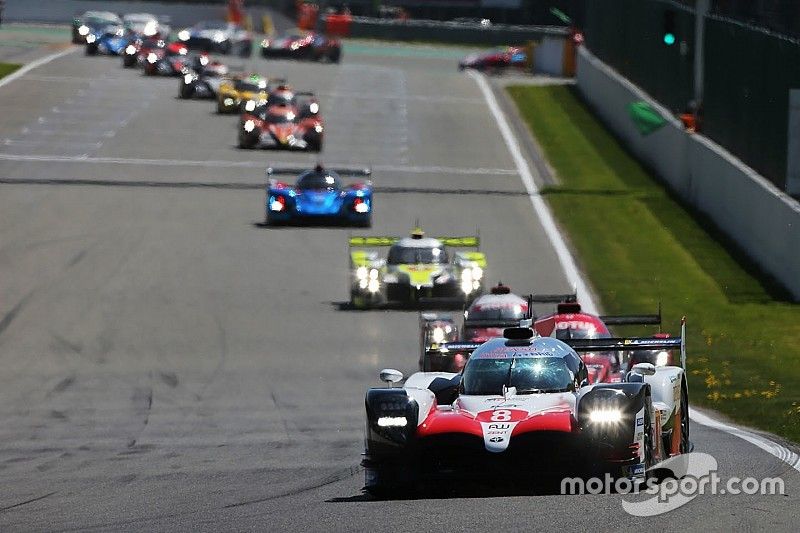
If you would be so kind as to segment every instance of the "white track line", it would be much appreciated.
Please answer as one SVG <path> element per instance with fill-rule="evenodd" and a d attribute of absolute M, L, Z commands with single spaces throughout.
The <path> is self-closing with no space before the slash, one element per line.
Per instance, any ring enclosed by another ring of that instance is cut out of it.
<path fill-rule="evenodd" d="M 42 57 L 23 66 L 19 69 L 11 74 L 1 79 L 0 80 L 0 88 L 11 82 L 16 80 L 23 76 L 27 73 L 36 68 L 75 51 L 78 47 L 71 47 L 64 50 Z"/>
<path fill-rule="evenodd" d="M 591 295 L 575 262 L 555 224 L 552 214 L 540 195 L 527 162 L 523 156 L 517 140 L 500 108 L 488 83 L 483 75 L 470 71 L 469 73 L 477 82 L 498 125 L 529 195 L 535 211 L 557 253 L 568 279 L 576 285 L 582 305 L 591 312 L 596 313 L 597 308 L 592 300 Z M 701 425 L 724 432 L 742 439 L 754 445 L 789 465 L 800 473 L 800 456 L 786 447 L 771 440 L 741 428 L 735 427 L 716 420 L 694 409 L 690 409 L 690 417 L 692 421 Z"/>
<path fill-rule="evenodd" d="M 782 445 L 762 436 L 741 428 L 729 425 L 716 420 L 705 414 L 696 410 L 689 408 L 690 419 L 694 422 L 710 428 L 716 429 L 737 437 L 750 443 L 788 464 L 797 471 L 800 472 L 800 456 Z"/>
<path fill-rule="evenodd" d="M 547 236 L 557 255 L 559 261 L 569 283 L 574 286 L 577 291 L 582 306 L 588 313 L 598 314 L 598 307 L 594 301 L 592 294 L 584 280 L 567 245 L 556 224 L 552 213 L 540 194 L 531 170 L 511 129 L 505 116 L 500 108 L 492 91 L 483 75 L 473 71 L 469 71 L 469 75 L 476 81 L 500 130 L 502 136 L 513 159 L 518 172 L 527 191 L 535 213 L 539 219 Z"/>

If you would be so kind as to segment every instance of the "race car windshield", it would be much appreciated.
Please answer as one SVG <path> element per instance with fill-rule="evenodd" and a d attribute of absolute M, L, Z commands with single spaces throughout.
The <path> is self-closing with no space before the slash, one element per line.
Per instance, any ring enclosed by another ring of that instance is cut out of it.
<path fill-rule="evenodd" d="M 314 190 L 339 189 L 341 186 L 340 178 L 332 173 L 320 173 L 312 171 L 299 177 L 296 186 L 298 189 L 305 190 Z"/>
<path fill-rule="evenodd" d="M 587 329 L 571 328 L 558 328 L 556 331 L 556 338 L 560 340 L 583 339 L 589 339 L 610 338 L 609 334 L 604 332 L 600 332 L 594 328 Z"/>
<path fill-rule="evenodd" d="M 85 20 L 84 24 L 89 27 L 94 28 L 98 28 L 103 27 L 109 25 L 117 24 L 119 21 L 115 19 L 96 17 L 90 17 Z"/>
<path fill-rule="evenodd" d="M 265 120 L 270 123 L 275 124 L 291 123 L 296 118 L 293 113 L 265 113 Z"/>
<path fill-rule="evenodd" d="M 388 264 L 396 265 L 399 264 L 444 264 L 449 262 L 447 252 L 442 248 L 405 247 L 393 246 L 390 250 L 388 256 Z"/>
<path fill-rule="evenodd" d="M 563 392 L 574 390 L 574 376 L 562 357 L 520 357 L 509 359 L 488 359 L 474 358 L 469 360 L 463 372 L 462 383 L 462 395 L 489 395 L 502 394 L 503 386 L 516 388 L 517 394 L 525 394 Z"/>
<path fill-rule="evenodd" d="M 250 79 L 246 80 L 234 80 L 234 86 L 237 91 L 257 92 L 266 88 L 266 81 L 260 80 L 255 81 Z"/>
<path fill-rule="evenodd" d="M 501 307 L 497 307 L 472 309 L 468 311 L 467 319 L 472 320 L 491 320 L 496 319 L 500 320 L 513 319 L 521 319 L 526 318 L 526 312 L 520 304 L 514 304 Z"/>

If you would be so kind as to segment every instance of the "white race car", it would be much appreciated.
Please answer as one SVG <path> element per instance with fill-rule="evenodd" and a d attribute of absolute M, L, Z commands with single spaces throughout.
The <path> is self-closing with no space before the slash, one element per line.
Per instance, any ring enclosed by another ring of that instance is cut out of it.
<path fill-rule="evenodd" d="M 380 376 L 390 387 L 370 389 L 366 395 L 366 447 L 364 461 L 367 492 L 382 496 L 408 491 L 426 481 L 447 479 L 464 481 L 473 480 L 534 485 L 569 475 L 604 474 L 642 479 L 648 475 L 648 469 L 669 456 L 689 451 L 688 398 L 684 367 L 637 364 L 620 383 L 589 384 L 586 367 L 576 350 L 681 349 L 683 365 L 685 361 L 683 338 L 637 338 L 580 340 L 573 346 L 552 337 L 538 337 L 530 327 L 507 328 L 503 336 L 476 346 L 462 373 L 418 372 L 409 377 L 402 388 L 390 388 L 404 376 L 396 370 L 385 369 Z"/>

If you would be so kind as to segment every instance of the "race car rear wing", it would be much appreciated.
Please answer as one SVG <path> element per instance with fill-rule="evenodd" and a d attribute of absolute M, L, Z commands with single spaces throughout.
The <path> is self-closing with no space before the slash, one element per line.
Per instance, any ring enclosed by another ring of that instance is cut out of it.
<path fill-rule="evenodd" d="M 581 312 L 581 307 L 577 300 L 577 293 L 570 293 L 568 294 L 534 294 L 529 297 L 529 310 L 532 303 L 554 303 L 558 304 L 557 313 L 577 313 Z M 602 315 L 598 317 L 607 325 L 661 325 L 662 321 L 661 304 L 659 303 L 658 311 L 656 314 L 628 315 Z"/>
<path fill-rule="evenodd" d="M 622 351 L 647 350 L 680 350 L 682 368 L 686 369 L 685 330 L 685 316 L 681 321 L 681 337 L 632 337 L 587 339 L 570 339 L 564 341 L 576 351 L 581 352 Z"/>
<path fill-rule="evenodd" d="M 446 353 L 451 352 L 466 353 L 470 354 L 484 343 L 470 342 L 447 342 L 445 343 L 431 345 L 428 350 L 429 352 Z"/>
<path fill-rule="evenodd" d="M 349 240 L 349 247 L 379 247 L 390 246 L 398 242 L 405 237 L 397 236 L 352 236 Z M 480 240 L 478 236 L 437 236 L 432 238 L 440 241 L 446 246 L 452 247 L 475 248 L 479 248 Z"/>
<path fill-rule="evenodd" d="M 519 327 L 520 319 L 465 319 L 463 323 L 464 328 L 501 328 Z"/>
<path fill-rule="evenodd" d="M 360 168 L 334 167 L 333 168 L 325 167 L 328 170 L 334 171 L 338 174 L 345 176 L 366 177 L 371 176 L 371 168 L 367 167 Z M 268 167 L 265 172 L 269 178 L 273 175 L 292 175 L 296 176 L 311 169 L 307 167 Z"/>

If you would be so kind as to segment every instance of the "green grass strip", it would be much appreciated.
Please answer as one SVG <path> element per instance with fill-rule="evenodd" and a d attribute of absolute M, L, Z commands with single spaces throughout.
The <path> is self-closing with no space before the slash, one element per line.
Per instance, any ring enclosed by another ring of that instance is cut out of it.
<path fill-rule="evenodd" d="M 19 69 L 22 66 L 18 64 L 0 63 L 0 79 L 10 74 Z"/>
<path fill-rule="evenodd" d="M 512 86 L 507 89 L 560 179 L 560 184 L 542 191 L 577 252 L 582 267 L 598 293 L 604 310 L 609 313 L 652 313 L 662 301 L 666 331 L 677 333 L 680 316 L 687 315 L 690 402 L 716 409 L 738 422 L 761 428 L 800 442 L 800 305 L 791 303 L 785 292 L 760 274 L 709 222 L 678 201 L 633 158 L 587 109 L 571 86 Z"/>

